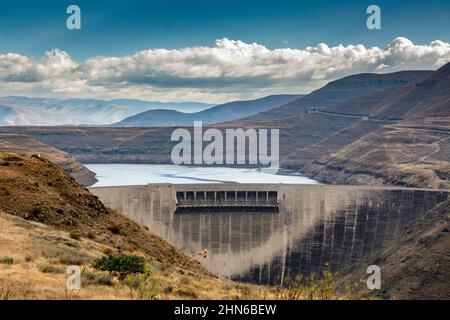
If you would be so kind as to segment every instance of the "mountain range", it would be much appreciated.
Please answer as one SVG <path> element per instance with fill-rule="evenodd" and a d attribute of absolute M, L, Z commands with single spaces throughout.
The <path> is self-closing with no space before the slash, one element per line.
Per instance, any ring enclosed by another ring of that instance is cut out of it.
<path fill-rule="evenodd" d="M 21 125 L 52 126 L 70 125 L 126 127 L 138 127 L 190 125 L 195 121 L 202 121 L 207 124 L 230 121 L 253 115 L 280 106 L 302 96 L 296 95 L 283 94 L 269 96 L 254 100 L 234 101 L 214 106 L 209 104 L 192 102 L 182 103 L 156 102 L 128 99 L 119 99 L 110 101 L 89 99 L 70 99 L 66 100 L 22 97 L 6 97 L 0 98 L 0 125 L 8 126 Z"/>
<path fill-rule="evenodd" d="M 286 119 L 292 118 L 298 116 L 308 110 L 326 110 L 340 103 L 351 101 L 358 98 L 366 97 L 376 92 L 379 92 L 387 89 L 394 88 L 416 82 L 431 74 L 431 71 L 404 71 L 400 72 L 383 74 L 359 74 L 346 77 L 333 81 L 309 94 L 294 100 L 283 105 L 247 118 L 241 121 L 248 123 L 263 121 Z"/>
<path fill-rule="evenodd" d="M 186 112 L 194 112 L 212 107 L 213 105 L 203 103 L 191 102 L 182 103 L 162 102 L 156 102 L 128 99 L 106 100 L 84 99 L 66 99 L 68 100 L 39 98 L 17 97 L 0 97 L 0 125 L 103 125 L 114 123 L 136 114 L 153 109 L 165 109 L 178 110 Z"/>
<path fill-rule="evenodd" d="M 206 124 L 210 124 L 235 120 L 269 110 L 281 106 L 302 96 L 303 95 L 291 95 L 286 94 L 282 95 L 273 95 L 254 100 L 239 101 L 235 101 L 219 105 L 199 112 L 191 113 L 185 113 L 174 110 L 150 110 L 127 118 L 113 125 L 120 127 L 139 127 L 162 126 L 169 126 L 192 125 L 194 121 L 202 121 Z"/>

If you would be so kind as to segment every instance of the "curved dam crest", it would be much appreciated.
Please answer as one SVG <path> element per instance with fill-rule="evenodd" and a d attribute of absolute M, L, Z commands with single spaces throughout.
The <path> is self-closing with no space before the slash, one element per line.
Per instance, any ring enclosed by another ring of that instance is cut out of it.
<path fill-rule="evenodd" d="M 145 226 L 187 254 L 194 255 L 205 249 L 209 250 L 208 258 L 197 258 L 210 271 L 233 280 L 248 281 L 263 284 L 282 284 L 284 279 L 298 275 L 307 275 L 315 271 L 322 271 L 328 264 L 334 272 L 352 262 L 357 261 L 380 248 L 403 231 L 410 222 L 448 198 L 448 193 L 438 190 L 380 187 L 323 185 L 249 184 L 224 183 L 193 185 L 150 184 L 144 186 L 98 187 L 89 189 L 106 204 L 116 209 L 130 218 Z M 277 190 L 279 212 L 210 212 L 204 211 L 175 214 L 177 203 L 177 192 L 246 191 Z"/>

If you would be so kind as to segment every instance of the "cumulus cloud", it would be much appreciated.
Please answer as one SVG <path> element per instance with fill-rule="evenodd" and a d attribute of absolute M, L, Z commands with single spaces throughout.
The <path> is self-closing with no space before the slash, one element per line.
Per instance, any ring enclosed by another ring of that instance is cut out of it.
<path fill-rule="evenodd" d="M 279 93 L 301 93 L 308 92 L 336 79 L 352 74 L 367 72 L 387 73 L 401 70 L 420 69 L 435 69 L 450 61 L 450 44 L 437 40 L 425 45 L 417 45 L 405 37 L 398 37 L 384 48 L 374 47 L 368 48 L 361 44 L 330 47 L 324 43 L 302 49 L 283 48 L 271 50 L 260 44 L 226 39 L 216 40 L 215 44 L 209 47 L 201 46 L 170 50 L 164 49 L 141 50 L 133 55 L 120 57 L 93 57 L 81 63 L 74 62 L 68 53 L 57 49 L 47 52 L 42 59 L 35 59 L 15 53 L 0 55 L 0 82 L 3 88 L 0 92 L 4 94 L 18 94 L 13 91 L 36 92 L 49 95 L 91 97 L 128 97 L 158 100 L 193 100 L 215 102 L 240 98 L 252 98 L 266 94 Z"/>

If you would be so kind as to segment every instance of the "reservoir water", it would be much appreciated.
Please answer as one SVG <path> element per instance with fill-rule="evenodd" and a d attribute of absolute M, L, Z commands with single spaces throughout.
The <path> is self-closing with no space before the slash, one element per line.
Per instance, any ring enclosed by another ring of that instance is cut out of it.
<path fill-rule="evenodd" d="M 153 184 L 142 186 L 104 187 L 91 189 L 104 203 L 118 210 L 130 218 L 145 226 L 184 252 L 194 256 L 209 270 L 222 276 L 237 280 L 268 284 L 281 284 L 286 277 L 291 278 L 299 274 L 308 275 L 314 271 L 320 272 L 328 265 L 335 271 L 351 263 L 359 260 L 383 246 L 403 231 L 409 223 L 448 197 L 448 193 L 435 190 L 377 187 L 286 184 L 238 184 L 234 183 L 212 184 Z M 279 212 L 209 212 L 175 213 L 177 192 L 186 192 L 258 190 L 276 190 L 279 203 Z M 197 253 L 205 249 L 209 252 L 208 258 L 201 258 Z M 182 173 L 183 178 L 189 176 Z"/>
<path fill-rule="evenodd" d="M 96 173 L 96 177 L 99 181 L 94 185 L 95 187 L 110 186 L 143 185 L 149 183 L 168 183 L 177 184 L 196 183 L 194 184 L 205 183 L 235 182 L 242 183 L 275 183 L 298 184 L 317 184 L 318 182 L 295 173 L 294 171 L 281 171 L 276 175 L 262 172 L 257 169 L 232 168 L 224 167 L 202 167 L 167 165 L 143 164 L 84 164 L 88 169 Z"/>

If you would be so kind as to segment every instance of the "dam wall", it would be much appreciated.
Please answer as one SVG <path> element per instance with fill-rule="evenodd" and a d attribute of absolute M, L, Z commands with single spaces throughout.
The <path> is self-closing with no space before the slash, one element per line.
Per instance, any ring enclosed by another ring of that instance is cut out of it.
<path fill-rule="evenodd" d="M 142 224 L 183 251 L 198 257 L 197 253 L 205 249 L 209 251 L 208 258 L 197 258 L 210 271 L 232 279 L 265 284 L 279 284 L 289 278 L 321 271 L 328 265 L 335 272 L 350 263 L 357 261 L 385 245 L 404 230 L 408 223 L 424 214 L 436 205 L 448 198 L 448 193 L 437 190 L 381 187 L 314 185 L 269 185 L 224 183 L 220 184 L 174 185 L 164 184 L 140 186 L 95 188 L 91 189 L 103 202 Z M 270 190 L 277 193 L 278 212 L 256 211 L 252 212 L 211 210 L 213 211 L 193 210 L 189 213 L 177 214 L 177 192 L 179 197 L 187 192 L 197 191 L 205 197 L 212 192 L 262 192 Z"/>

